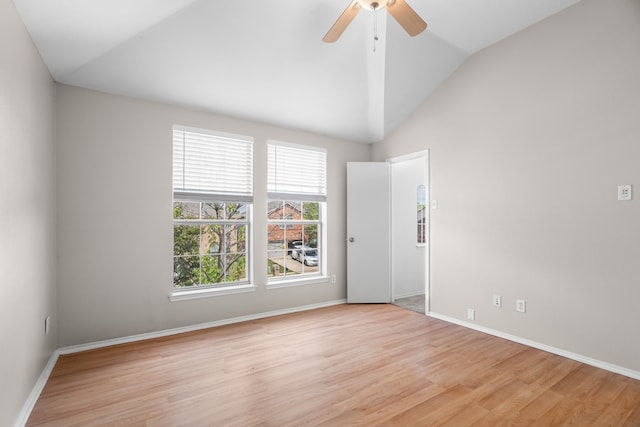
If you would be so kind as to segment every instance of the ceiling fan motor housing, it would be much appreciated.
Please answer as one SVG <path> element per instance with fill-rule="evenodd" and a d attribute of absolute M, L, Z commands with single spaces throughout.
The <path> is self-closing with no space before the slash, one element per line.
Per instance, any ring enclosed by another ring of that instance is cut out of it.
<path fill-rule="evenodd" d="M 386 6 L 392 4 L 396 1 L 394 0 L 358 0 L 358 4 L 359 4 L 361 8 L 366 9 L 372 11 L 374 11 Z"/>

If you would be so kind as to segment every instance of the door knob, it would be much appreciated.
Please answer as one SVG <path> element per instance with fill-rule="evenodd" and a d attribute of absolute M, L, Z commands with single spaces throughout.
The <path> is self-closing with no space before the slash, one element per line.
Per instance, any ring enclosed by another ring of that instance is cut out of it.
<path fill-rule="evenodd" d="M 354 238 L 353 237 L 349 237 L 347 240 L 350 242 L 354 242 Z"/>

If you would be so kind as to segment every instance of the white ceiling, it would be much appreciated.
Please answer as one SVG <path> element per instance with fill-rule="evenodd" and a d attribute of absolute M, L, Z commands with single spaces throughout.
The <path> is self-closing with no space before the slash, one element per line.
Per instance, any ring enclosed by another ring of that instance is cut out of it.
<path fill-rule="evenodd" d="M 325 44 L 320 40 L 351 0 L 227 0 L 13 0 L 54 79 L 62 83 L 113 93 L 169 103 L 361 142 L 377 142 L 391 131 L 470 55 L 579 1 L 575 0 L 406 0 L 429 25 L 425 32 L 411 39 L 386 12 L 378 12 L 378 41 L 373 52 L 373 31 L 374 13 L 362 10 L 337 43 Z"/>

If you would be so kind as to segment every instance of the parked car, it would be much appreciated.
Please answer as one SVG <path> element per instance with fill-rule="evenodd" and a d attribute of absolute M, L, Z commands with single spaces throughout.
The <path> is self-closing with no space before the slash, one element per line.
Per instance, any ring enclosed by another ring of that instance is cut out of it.
<path fill-rule="evenodd" d="M 317 249 L 305 246 L 300 247 L 292 250 L 291 255 L 292 258 L 308 266 L 318 266 L 318 254 Z"/>
<path fill-rule="evenodd" d="M 288 247 L 288 252 L 291 256 L 292 255 L 292 251 L 293 249 L 297 249 L 303 246 L 303 242 L 300 240 L 291 240 L 293 241 L 289 241 L 287 245 Z"/>

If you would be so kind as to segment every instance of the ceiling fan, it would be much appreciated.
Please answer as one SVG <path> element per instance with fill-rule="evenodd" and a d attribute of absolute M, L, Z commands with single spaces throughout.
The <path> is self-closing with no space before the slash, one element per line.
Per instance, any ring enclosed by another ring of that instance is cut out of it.
<path fill-rule="evenodd" d="M 415 36 L 421 33 L 427 26 L 426 22 L 403 0 L 353 0 L 329 30 L 322 40 L 327 43 L 336 42 L 348 26 L 362 8 L 375 12 L 383 6 L 405 30 L 411 36 Z"/>

